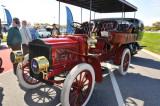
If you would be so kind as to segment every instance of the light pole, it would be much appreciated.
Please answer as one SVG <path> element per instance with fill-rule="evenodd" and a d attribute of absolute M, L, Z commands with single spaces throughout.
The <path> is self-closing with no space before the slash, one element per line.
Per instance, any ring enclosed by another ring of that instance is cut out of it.
<path fill-rule="evenodd" d="M 53 17 L 54 19 L 54 25 L 55 23 L 55 17 Z"/>
<path fill-rule="evenodd" d="M 3 10 L 4 14 L 4 23 L 5 21 L 5 12 L 4 7 L 5 7 L 7 6 L 1 5 L 2 6 L 4 11 Z"/>

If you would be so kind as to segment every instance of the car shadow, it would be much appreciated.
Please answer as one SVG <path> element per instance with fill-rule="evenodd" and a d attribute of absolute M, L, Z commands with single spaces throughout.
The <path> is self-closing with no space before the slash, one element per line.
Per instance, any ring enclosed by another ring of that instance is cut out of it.
<path fill-rule="evenodd" d="M 118 85 L 124 101 L 125 105 L 126 106 L 152 106 L 159 105 L 160 103 L 160 101 L 157 101 L 157 98 L 160 98 L 160 93 L 158 93 L 160 88 L 159 81 L 160 83 L 160 79 L 153 78 L 139 74 L 135 73 L 128 73 L 124 76 L 120 75 L 119 72 L 118 68 L 113 67 L 112 69 Z M 96 83 L 95 86 L 93 93 L 87 105 L 88 106 L 96 106 L 100 105 L 109 106 L 117 106 L 118 104 L 115 96 L 115 92 L 113 89 L 113 88 L 108 70 L 106 67 L 102 67 L 103 69 L 103 81 L 100 83 Z"/>
<path fill-rule="evenodd" d="M 60 95 L 61 89 L 55 86 L 54 86 L 43 85 L 35 89 L 27 90 L 24 96 L 24 99 L 27 105 L 32 106 L 53 106 L 60 105 Z"/>
<path fill-rule="evenodd" d="M 160 70 L 160 61 L 158 61 L 151 59 L 144 58 L 140 57 L 134 57 L 136 56 L 132 57 L 131 62 L 131 64 L 137 65 L 150 68 L 155 69 L 156 69 Z M 133 68 L 133 67 L 132 66 L 132 68 Z"/>
<path fill-rule="evenodd" d="M 124 76 L 121 76 L 118 71 L 118 69 L 114 69 L 113 73 L 114 73 L 115 76 L 121 92 L 123 99 L 125 103 L 125 106 L 136 106 L 140 105 L 147 106 L 159 105 L 160 103 L 160 101 L 157 101 L 157 98 L 160 98 L 160 93 L 158 93 L 160 88 L 159 81 L 160 83 L 160 79 L 153 78 L 146 76 L 143 75 L 138 73 L 128 73 Z"/>
<path fill-rule="evenodd" d="M 96 82 L 94 88 L 93 92 L 90 99 L 89 100 L 89 101 L 86 106 L 118 106 L 118 104 L 116 100 L 116 97 L 114 95 L 114 91 L 111 81 L 109 71 L 105 66 L 100 67 L 102 68 L 102 82 L 98 83 L 100 82 Z"/>
<path fill-rule="evenodd" d="M 4 98 L 3 90 L 2 86 L 1 88 L 0 86 L 0 106 L 2 106 L 3 96 Z"/>

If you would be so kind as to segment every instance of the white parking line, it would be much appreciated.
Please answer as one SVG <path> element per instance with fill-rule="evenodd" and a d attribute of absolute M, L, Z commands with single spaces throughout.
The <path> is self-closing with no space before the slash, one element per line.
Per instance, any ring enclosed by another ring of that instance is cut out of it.
<path fill-rule="evenodd" d="M 111 66 L 109 63 L 106 63 L 106 67 L 108 68 L 111 79 L 112 84 L 116 97 L 117 101 L 119 106 L 124 106 L 125 104 L 122 97 L 120 90 L 115 77 L 113 73 L 113 69 L 112 71 Z"/>

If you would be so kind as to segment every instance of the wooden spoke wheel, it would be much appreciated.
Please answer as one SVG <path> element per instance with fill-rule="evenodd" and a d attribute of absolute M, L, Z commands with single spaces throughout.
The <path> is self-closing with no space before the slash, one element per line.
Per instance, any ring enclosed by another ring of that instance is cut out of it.
<path fill-rule="evenodd" d="M 124 49 L 121 60 L 121 65 L 119 67 L 119 71 L 121 75 L 125 75 L 128 71 L 129 66 L 131 58 L 130 50 L 127 48 L 125 49 Z"/>
<path fill-rule="evenodd" d="M 63 86 L 61 96 L 61 100 L 62 106 L 79 106 L 86 105 L 90 98 L 91 94 L 92 94 L 95 82 L 95 74 L 93 68 L 89 64 L 83 63 L 81 64 L 80 64 L 76 66 L 71 70 L 66 79 Z"/>

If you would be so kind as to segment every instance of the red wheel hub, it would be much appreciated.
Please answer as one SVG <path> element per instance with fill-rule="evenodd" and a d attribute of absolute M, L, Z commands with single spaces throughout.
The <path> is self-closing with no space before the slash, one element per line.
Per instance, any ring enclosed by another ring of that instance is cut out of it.
<path fill-rule="evenodd" d="M 77 105 L 79 106 L 83 104 L 86 100 L 90 93 L 92 86 L 92 75 L 90 71 L 86 70 L 85 70 L 81 72 L 75 77 L 75 78 L 71 86 L 69 94 L 69 101 L 71 106 Z"/>

